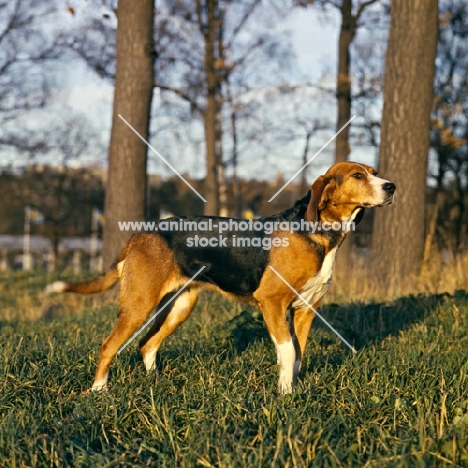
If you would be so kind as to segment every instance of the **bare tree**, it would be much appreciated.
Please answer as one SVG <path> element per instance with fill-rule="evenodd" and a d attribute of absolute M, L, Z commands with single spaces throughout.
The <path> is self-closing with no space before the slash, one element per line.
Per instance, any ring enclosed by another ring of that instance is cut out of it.
<path fill-rule="evenodd" d="M 199 117 L 203 120 L 204 131 L 206 174 L 203 192 L 208 201 L 204 206 L 205 214 L 219 213 L 219 194 L 227 189 L 219 187 L 220 174 L 231 165 L 231 160 L 223 161 L 223 120 L 227 117 L 223 110 L 228 100 L 226 86 L 231 77 L 245 74 L 245 81 L 255 82 L 254 77 L 259 77 L 257 64 L 261 62 L 270 73 L 286 68 L 278 57 L 291 58 L 289 43 L 273 31 L 271 26 L 282 4 L 275 5 L 275 1 L 249 0 L 222 2 L 218 0 L 177 1 L 163 0 L 158 5 L 155 22 L 155 39 L 158 58 L 155 84 L 161 91 L 162 100 L 166 92 L 172 93 L 190 104 L 191 118 Z M 72 48 L 101 76 L 114 77 L 115 59 L 112 46 L 115 42 L 112 18 L 113 14 L 113 2 L 106 2 L 107 12 L 104 18 L 93 18 L 90 26 L 92 33 L 83 38 L 77 36 Z M 240 86 L 249 87 L 246 83 L 240 84 L 237 78 L 230 89 L 239 90 Z M 259 9 L 268 10 L 268 14 L 256 14 Z"/>
<path fill-rule="evenodd" d="M 368 146 L 378 149 L 380 140 L 381 106 L 381 100 L 383 93 L 383 71 L 385 58 L 384 49 L 384 31 L 380 31 L 380 22 L 374 28 L 360 32 L 353 45 L 353 77 L 354 81 L 352 97 L 353 111 L 357 118 L 353 122 L 353 145 L 358 146 Z"/>
<path fill-rule="evenodd" d="M 434 68 L 437 44 L 438 24 L 438 0 L 393 0 L 391 10 L 391 20 L 386 60 L 384 98 L 379 169 L 381 175 L 397 185 L 397 203 L 392 208 L 375 212 L 372 253 L 377 278 L 387 291 L 401 290 L 407 283 L 410 275 L 418 272 L 423 259 L 425 212 L 425 198 L 431 109 L 432 105 Z"/>
<path fill-rule="evenodd" d="M 117 0 L 102 0 L 102 9 L 88 9 L 87 25 L 76 25 L 70 32 L 70 37 L 67 43 L 70 49 L 83 59 L 87 64 L 99 77 L 111 80 L 115 80 L 116 66 L 116 46 Z"/>
<path fill-rule="evenodd" d="M 365 25 L 366 21 L 375 21 L 376 13 L 370 18 L 366 18 L 365 13 L 369 11 L 369 7 L 382 0 L 300 0 L 296 3 L 301 6 L 309 4 L 316 5 L 322 8 L 326 8 L 330 6 L 336 9 L 340 15 L 340 28 L 337 51 L 336 96 L 337 108 L 336 131 L 340 130 L 350 119 L 352 115 L 352 78 L 351 69 L 352 65 L 351 52 L 351 47 L 356 36 L 357 31 Z M 339 162 L 346 161 L 350 152 L 350 126 L 348 125 L 337 135 L 335 149 L 335 162 Z"/>
<path fill-rule="evenodd" d="M 432 244 L 437 232 L 437 220 L 441 222 L 444 231 L 439 233 L 443 248 L 451 248 L 455 253 L 463 248 L 467 213 L 466 198 L 466 183 L 468 172 L 468 124 L 466 118 L 468 111 L 468 48 L 467 44 L 468 34 L 468 5 L 462 0 L 442 1 L 440 6 L 439 38 L 434 89 L 435 98 L 432 116 L 431 145 L 437 154 L 436 166 L 430 175 L 435 181 L 435 193 L 425 243 L 425 260 L 429 259 Z M 447 191 L 447 187 L 451 188 L 449 197 Z"/>
<path fill-rule="evenodd" d="M 223 74 L 218 72 L 225 69 L 224 58 L 224 45 L 222 39 L 222 12 L 220 2 L 216 0 L 196 0 L 197 23 L 204 41 L 204 58 L 203 63 L 205 76 L 206 96 L 206 107 L 203 114 L 204 120 L 206 152 L 206 179 L 205 186 L 207 203 L 203 212 L 207 215 L 219 215 L 219 177 L 220 163 L 222 159 L 220 118 L 221 106 L 220 90 Z"/>
<path fill-rule="evenodd" d="M 338 10 L 341 20 L 337 52 L 336 95 L 336 132 L 340 131 L 336 138 L 335 149 L 335 162 L 342 162 L 347 160 L 350 152 L 350 125 L 345 126 L 352 116 L 353 97 L 352 92 L 352 77 L 351 69 L 353 65 L 351 57 L 351 48 L 358 29 L 363 27 L 366 21 L 365 13 L 369 11 L 371 6 L 381 0 L 318 0 L 310 2 L 324 8 L 331 6 Z M 347 236 L 337 256 L 337 272 L 341 273 L 340 282 L 346 282 L 350 276 L 352 237 Z"/>
<path fill-rule="evenodd" d="M 142 0 L 135 2 L 128 0 L 120 0 L 117 9 L 118 22 L 116 49 L 117 56 L 112 126 L 109 153 L 108 177 L 105 202 L 105 224 L 103 232 L 103 267 L 107 268 L 114 259 L 131 233 L 119 231 L 118 220 L 145 220 L 146 169 L 147 147 L 118 116 L 122 115 L 145 139 L 147 138 L 154 81 L 153 65 L 154 59 L 153 32 L 154 0 Z"/>
<path fill-rule="evenodd" d="M 350 49 L 360 23 L 363 14 L 366 8 L 378 0 L 371 0 L 358 2 L 351 0 L 342 0 L 339 10 L 341 15 L 341 22 L 338 46 L 338 61 L 336 86 L 337 108 L 337 116 L 336 127 L 337 131 L 343 127 L 351 118 L 352 97 L 351 96 L 351 64 Z M 335 162 L 346 161 L 350 152 L 349 139 L 350 126 L 348 125 L 338 135 L 336 139 L 335 156 Z M 353 6 L 356 10 L 353 14 Z"/>
<path fill-rule="evenodd" d="M 21 114 L 24 118 L 24 112 L 43 107 L 50 96 L 50 85 L 47 80 L 47 71 L 55 60 L 61 55 L 63 38 L 60 34 L 51 33 L 41 23 L 48 20 L 54 14 L 54 5 L 36 0 L 13 0 L 0 2 L 0 120 L 3 124 L 0 128 L 0 144 L 11 146 L 19 145 L 23 148 L 30 146 L 28 142 L 19 138 L 14 130 L 23 126 L 17 126 L 15 120 Z"/>
<path fill-rule="evenodd" d="M 225 183 L 219 183 L 225 179 L 224 172 L 230 163 L 223 158 L 223 108 L 226 103 L 233 102 L 232 92 L 240 88 L 240 82 L 230 82 L 233 77 L 243 73 L 257 59 L 271 70 L 274 63 L 279 64 L 277 58 L 284 51 L 278 37 L 274 36 L 255 15 L 258 9 L 271 7 L 270 11 L 275 13 L 275 6 L 259 0 L 227 1 L 213 0 L 196 0 L 198 1 L 162 2 L 166 9 L 159 17 L 162 22 L 158 29 L 161 33 L 159 40 L 159 62 L 160 72 L 156 83 L 163 91 L 171 91 L 190 103 L 191 109 L 203 119 L 205 136 L 206 166 L 206 175 L 204 193 L 207 200 L 205 207 L 205 214 L 219 214 L 220 208 L 219 202 L 220 194 L 224 195 L 226 191 Z M 229 81 L 231 95 L 230 99 L 227 90 Z M 257 73 L 251 69 L 251 75 Z"/>

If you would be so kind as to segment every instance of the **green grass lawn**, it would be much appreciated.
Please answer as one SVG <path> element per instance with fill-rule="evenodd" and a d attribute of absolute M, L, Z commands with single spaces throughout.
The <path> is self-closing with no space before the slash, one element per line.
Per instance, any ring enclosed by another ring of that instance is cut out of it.
<path fill-rule="evenodd" d="M 0 276 L 0 465 L 8 467 L 73 466 L 229 467 L 440 466 L 468 466 L 468 295 L 407 297 L 385 304 L 328 305 L 321 310 L 334 326 L 360 349 L 355 356 L 318 322 L 314 323 L 297 390 L 292 395 L 278 396 L 276 389 L 277 372 L 275 352 L 257 312 L 211 294 L 202 295 L 192 316 L 163 346 L 157 362 L 158 372 L 147 376 L 135 342 L 112 363 L 108 393 L 82 394 L 92 383 L 99 347 L 115 322 L 116 306 L 99 299 L 65 295 L 44 299 L 40 291 L 49 279 L 40 274 Z"/>

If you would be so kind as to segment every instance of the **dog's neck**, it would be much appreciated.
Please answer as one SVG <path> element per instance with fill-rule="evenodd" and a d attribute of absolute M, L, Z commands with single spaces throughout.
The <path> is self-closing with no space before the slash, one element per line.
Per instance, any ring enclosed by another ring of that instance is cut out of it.
<path fill-rule="evenodd" d="M 329 203 L 326 209 L 321 212 L 319 216 L 321 224 L 325 222 L 332 223 L 337 222 L 342 224 L 345 232 L 349 232 L 349 225 L 354 222 L 359 223 L 362 217 L 362 213 L 361 213 L 364 208 L 357 206 L 353 204 L 345 205 L 336 205 Z"/>
<path fill-rule="evenodd" d="M 311 214 L 308 209 L 305 215 L 305 219 L 310 222 L 317 223 L 317 230 L 324 231 L 330 230 L 330 226 L 335 231 L 341 231 L 345 234 L 351 230 L 353 230 L 353 223 L 357 224 L 360 222 L 364 208 L 354 205 L 335 205 L 329 202 L 325 208 L 317 213 L 318 217 Z M 341 229 L 337 229 L 338 225 L 342 225 Z"/>
<path fill-rule="evenodd" d="M 309 237 L 315 241 L 323 245 L 325 252 L 330 252 L 334 247 L 339 247 L 344 240 L 346 236 L 350 231 L 354 231 L 355 227 L 354 221 L 356 220 L 356 224 L 361 220 L 364 209 L 361 207 L 353 205 L 342 205 L 338 206 L 328 203 L 326 208 L 318 212 L 318 220 L 314 222 L 308 216 L 309 212 L 306 212 L 304 218 L 308 221 L 313 223 L 314 230 L 310 232 Z"/>

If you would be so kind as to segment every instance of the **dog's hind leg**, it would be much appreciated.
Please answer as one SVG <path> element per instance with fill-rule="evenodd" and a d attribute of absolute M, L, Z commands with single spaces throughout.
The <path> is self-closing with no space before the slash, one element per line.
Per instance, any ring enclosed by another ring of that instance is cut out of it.
<path fill-rule="evenodd" d="M 182 293 L 176 298 L 172 307 L 167 315 L 163 312 L 161 317 L 157 317 L 153 326 L 144 338 L 140 341 L 140 348 L 147 371 L 153 370 L 155 363 L 156 354 L 164 340 L 172 334 L 189 317 L 191 312 L 197 301 L 198 293 L 197 289 L 191 289 Z"/>
<path fill-rule="evenodd" d="M 301 364 L 303 358 L 308 337 L 315 314 L 309 307 L 302 307 L 291 310 L 291 331 L 296 354 L 296 358 L 294 368 L 293 382 L 296 383 Z M 318 303 L 314 305 L 318 308 Z"/>
<path fill-rule="evenodd" d="M 107 387 L 108 373 L 111 362 L 120 348 L 145 321 L 151 312 L 161 299 L 164 294 L 161 290 L 161 284 L 157 284 L 157 275 L 146 269 L 147 274 L 141 274 L 138 276 L 134 274 L 127 275 L 122 282 L 120 291 L 119 308 L 118 318 L 113 330 L 103 343 L 101 347 L 95 378 L 92 387 L 93 391 L 105 390 Z"/>
<path fill-rule="evenodd" d="M 92 391 L 107 390 L 108 373 L 111 362 L 120 348 L 144 322 L 155 305 L 145 300 L 143 304 L 131 304 L 125 303 L 120 305 L 118 318 L 113 330 L 103 343 L 101 347 L 95 378 L 92 387 Z"/>

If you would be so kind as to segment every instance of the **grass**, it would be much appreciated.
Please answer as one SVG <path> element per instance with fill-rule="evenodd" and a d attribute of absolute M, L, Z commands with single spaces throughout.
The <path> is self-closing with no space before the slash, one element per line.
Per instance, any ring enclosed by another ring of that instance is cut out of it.
<path fill-rule="evenodd" d="M 333 467 L 338 466 L 395 467 L 418 466 L 468 466 L 468 294 L 404 296 L 391 303 L 366 302 L 343 305 L 328 304 L 321 311 L 343 335 L 360 349 L 354 356 L 318 322 L 314 325 L 296 393 L 280 397 L 276 391 L 277 370 L 275 353 L 257 312 L 213 295 L 203 295 L 191 317 L 163 346 L 158 358 L 158 372 L 147 376 L 135 344 L 115 359 L 111 368 L 109 393 L 82 394 L 91 385 L 100 344 L 115 322 L 116 306 L 105 300 L 63 294 L 45 300 L 40 291 L 49 279 L 40 274 L 0 276 L 0 465 L 8 467 L 82 467 L 152 466 L 163 467 Z"/>

